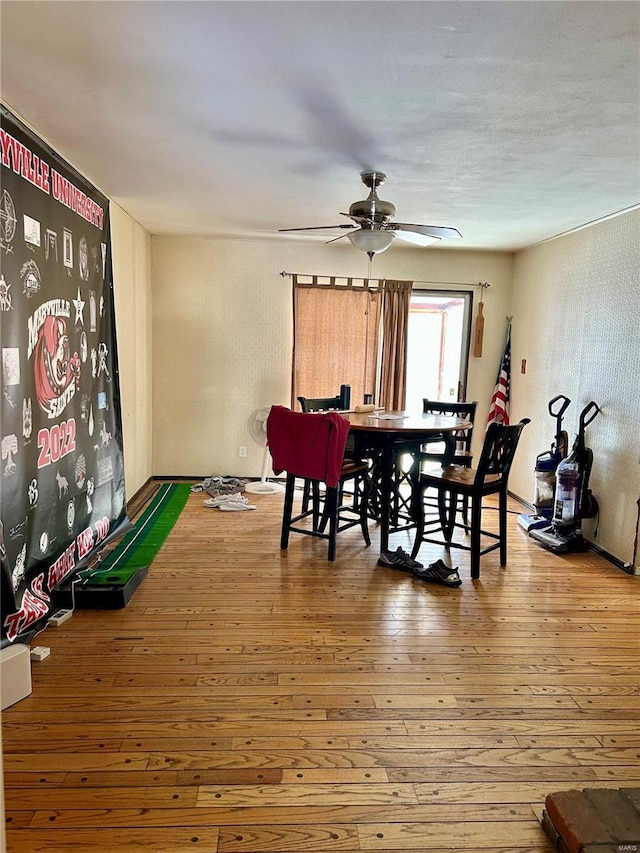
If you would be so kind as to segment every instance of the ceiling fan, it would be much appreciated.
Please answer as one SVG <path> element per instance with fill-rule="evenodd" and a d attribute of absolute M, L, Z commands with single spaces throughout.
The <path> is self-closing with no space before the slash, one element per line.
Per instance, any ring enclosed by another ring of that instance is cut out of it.
<path fill-rule="evenodd" d="M 352 203 L 348 213 L 340 213 L 352 219 L 354 223 L 345 223 L 333 226 L 322 226 L 280 229 L 281 232 L 342 229 L 347 232 L 329 241 L 334 242 L 346 236 L 354 246 L 364 252 L 372 259 L 375 254 L 385 251 L 392 243 L 396 237 L 419 246 L 426 246 L 434 243 L 443 238 L 462 238 L 460 232 L 456 228 L 394 222 L 396 208 L 392 203 L 378 198 L 377 188 L 384 183 L 387 177 L 385 173 L 378 171 L 366 171 L 361 173 L 362 182 L 371 190 L 366 199 Z"/>

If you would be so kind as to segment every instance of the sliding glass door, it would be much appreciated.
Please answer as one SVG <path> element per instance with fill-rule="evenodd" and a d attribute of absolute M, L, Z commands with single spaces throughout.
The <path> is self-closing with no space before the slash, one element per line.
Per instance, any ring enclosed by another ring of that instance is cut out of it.
<path fill-rule="evenodd" d="M 472 294 L 468 292 L 414 289 L 411 296 L 408 330 L 407 381 L 406 410 L 421 412 L 423 398 L 453 402 L 465 399 L 469 348 L 471 330 Z"/>

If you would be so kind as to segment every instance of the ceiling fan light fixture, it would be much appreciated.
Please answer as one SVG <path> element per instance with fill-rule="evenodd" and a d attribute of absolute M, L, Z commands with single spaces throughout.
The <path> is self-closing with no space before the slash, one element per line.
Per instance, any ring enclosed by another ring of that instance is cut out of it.
<path fill-rule="evenodd" d="M 326 243 L 331 244 L 348 236 L 352 245 L 369 256 L 370 262 L 375 254 L 386 251 L 397 236 L 400 240 L 422 247 L 437 243 L 442 239 L 462 238 L 462 234 L 456 228 L 432 225 L 399 222 L 395 221 L 396 208 L 392 203 L 378 198 L 376 190 L 387 178 L 383 172 L 362 172 L 361 176 L 362 182 L 371 190 L 367 199 L 355 202 L 350 205 L 348 214 L 341 211 L 342 216 L 348 217 L 354 224 L 341 224 L 333 226 L 315 226 L 296 228 L 278 229 L 282 231 L 307 231 L 338 230 L 344 232 Z"/>
<path fill-rule="evenodd" d="M 374 229 L 359 229 L 347 235 L 352 245 L 361 251 L 368 254 L 371 253 L 377 254 L 385 251 L 392 243 L 396 235 L 393 231 L 385 231 Z"/>

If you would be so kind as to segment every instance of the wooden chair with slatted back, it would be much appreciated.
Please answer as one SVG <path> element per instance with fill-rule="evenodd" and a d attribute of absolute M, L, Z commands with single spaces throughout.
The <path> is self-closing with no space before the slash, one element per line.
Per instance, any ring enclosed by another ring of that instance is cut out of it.
<path fill-rule="evenodd" d="M 311 398 L 302 396 L 298 396 L 297 399 L 301 406 L 302 412 L 314 412 L 336 410 L 340 409 L 340 395 L 333 397 Z"/>
<path fill-rule="evenodd" d="M 433 401 L 424 397 L 423 402 L 423 413 L 432 414 L 447 415 L 462 418 L 472 423 L 471 428 L 456 434 L 456 451 L 454 459 L 454 464 L 470 467 L 472 462 L 473 455 L 471 449 L 473 433 L 473 427 L 478 401 L 466 402 L 449 402 Z M 426 447 L 421 454 L 421 463 L 442 462 L 442 452 Z"/>
<path fill-rule="evenodd" d="M 267 424 L 267 433 L 275 470 L 279 469 L 287 471 L 280 547 L 284 550 L 288 548 L 289 534 L 293 532 L 328 539 L 328 560 L 335 560 L 337 534 L 359 524 L 366 545 L 370 546 L 367 509 L 369 485 L 368 464 L 343 457 L 347 433 L 342 434 L 342 441 L 339 447 L 335 444 L 338 425 L 346 420 L 333 412 L 320 414 L 291 412 L 283 407 L 272 407 Z M 294 492 L 297 479 L 303 479 L 305 486 L 309 483 L 313 500 L 294 515 Z M 343 459 L 334 470 L 337 483 L 333 485 L 323 479 L 319 473 L 327 459 Z M 353 491 L 360 496 L 359 502 L 343 503 L 344 485 L 348 482 L 354 482 Z M 283 425 L 286 429 L 285 440 L 282 435 L 277 443 L 275 430 Z M 324 501 L 319 501 L 320 485 L 324 485 Z M 303 422 L 304 417 L 312 420 Z"/>
<path fill-rule="evenodd" d="M 477 469 L 454 464 L 421 472 L 414 484 L 412 499 L 412 509 L 417 525 L 412 557 L 416 557 L 423 542 L 464 549 L 470 552 L 471 579 L 478 579 L 480 575 L 480 557 L 496 548 L 500 548 L 500 566 L 507 565 L 507 486 L 511 466 L 523 428 L 530 420 L 525 418 L 515 425 L 489 424 Z M 498 494 L 499 530 L 497 534 L 482 528 L 482 498 L 492 494 Z M 437 521 L 426 521 L 424 496 L 427 489 L 437 489 L 439 513 Z M 471 507 L 471 524 L 456 522 L 458 499 L 462 496 L 467 498 Z M 470 543 L 453 542 L 453 534 L 457 528 L 470 535 Z M 481 548 L 482 536 L 492 540 L 492 544 Z M 432 534 L 439 534 L 441 538 L 432 538 Z"/>
<path fill-rule="evenodd" d="M 339 410 L 340 406 L 340 395 L 333 397 L 310 398 L 303 396 L 298 396 L 297 399 L 301 406 L 302 412 L 323 412 L 335 410 Z M 302 502 L 303 512 L 308 510 L 312 487 L 311 482 L 306 482 L 303 487 L 303 500 Z M 345 450 L 345 458 L 355 459 L 355 449 L 354 438 L 350 435 L 347 440 L 347 444 Z M 322 495 L 320 491 L 316 495 L 316 499 L 322 499 Z M 340 499 L 340 503 L 342 503 L 343 498 L 341 494 Z M 357 500 L 359 496 L 355 494 L 354 499 Z M 319 489 L 319 485 L 315 487 Z"/>
<path fill-rule="evenodd" d="M 465 467 L 471 467 L 473 456 L 471 449 L 474 422 L 478 401 L 466 402 L 450 402 L 434 401 L 423 397 L 423 413 L 430 414 L 446 415 L 463 418 L 472 424 L 471 428 L 456 434 L 456 450 L 453 463 Z M 419 466 L 441 464 L 444 445 L 441 449 L 426 445 L 421 450 L 419 457 Z M 461 497 L 461 507 L 464 521 L 468 524 L 468 500 L 466 496 Z"/>

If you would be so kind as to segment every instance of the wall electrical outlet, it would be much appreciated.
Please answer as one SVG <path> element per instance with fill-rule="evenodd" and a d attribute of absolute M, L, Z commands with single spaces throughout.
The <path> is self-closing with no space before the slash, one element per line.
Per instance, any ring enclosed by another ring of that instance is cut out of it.
<path fill-rule="evenodd" d="M 239 449 L 239 457 L 242 458 L 246 458 L 247 453 L 247 449 L 246 446 L 240 446 Z"/>

